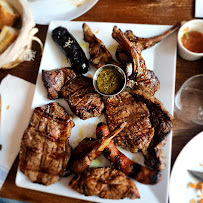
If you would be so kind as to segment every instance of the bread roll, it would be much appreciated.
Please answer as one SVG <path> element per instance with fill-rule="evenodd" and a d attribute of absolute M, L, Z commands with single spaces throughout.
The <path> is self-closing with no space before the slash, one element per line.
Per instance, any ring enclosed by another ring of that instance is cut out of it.
<path fill-rule="evenodd" d="M 8 26 L 4 26 L 1 32 L 0 33 L 0 54 L 1 54 L 14 42 L 18 35 L 18 32 L 20 32 L 16 29 L 12 27 Z"/>
<path fill-rule="evenodd" d="M 14 24 L 17 19 L 18 19 L 19 15 L 15 9 L 4 0 L 0 0 L 0 29 L 2 29 L 4 25 L 11 26 Z"/>

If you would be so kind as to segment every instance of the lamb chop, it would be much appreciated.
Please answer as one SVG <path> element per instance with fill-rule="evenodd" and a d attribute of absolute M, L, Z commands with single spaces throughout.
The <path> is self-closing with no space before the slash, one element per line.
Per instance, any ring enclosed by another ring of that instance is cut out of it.
<path fill-rule="evenodd" d="M 101 97 L 95 90 L 93 86 L 92 79 L 84 76 L 75 74 L 74 71 L 68 68 L 61 68 L 63 69 L 59 69 L 50 71 L 45 71 L 47 70 L 42 71 L 42 76 L 44 83 L 45 87 L 47 88 L 48 94 L 48 98 L 53 99 L 62 96 L 68 103 L 73 113 L 80 118 L 84 120 L 89 118 L 94 117 L 100 116 L 104 108 L 104 104 Z"/>
<path fill-rule="evenodd" d="M 128 90 L 117 95 L 109 97 L 106 102 L 106 112 L 107 122 L 111 133 L 119 123 L 126 121 L 127 125 L 124 130 L 119 133 L 114 139 L 114 143 L 119 146 L 131 152 L 146 151 L 153 137 L 154 133 L 154 129 L 150 121 L 150 114 L 148 108 L 144 102 L 136 101 Z"/>
<path fill-rule="evenodd" d="M 90 196 L 97 195 L 102 198 L 107 199 L 122 199 L 126 197 L 130 198 L 131 199 L 139 198 L 140 197 L 137 188 L 133 182 L 125 176 L 125 174 L 120 171 L 115 169 L 105 168 L 89 168 L 88 170 L 80 174 L 78 174 L 70 181 L 69 186 L 78 192 L 85 195 L 86 196 Z"/>
<path fill-rule="evenodd" d="M 163 40 L 177 30 L 181 25 L 182 24 L 178 23 L 172 27 L 171 28 L 160 35 L 148 38 L 143 38 L 135 36 L 131 30 L 127 30 L 124 34 L 125 36 L 131 43 L 136 49 L 139 54 L 141 54 L 142 51 L 153 46 Z M 131 57 L 128 53 L 124 47 L 122 47 L 119 45 L 116 52 L 116 57 L 121 64 L 126 64 L 133 61 Z"/>
<path fill-rule="evenodd" d="M 83 24 L 84 40 L 88 43 L 89 43 L 90 61 L 94 67 L 98 68 L 106 64 L 110 64 L 119 65 L 119 63 L 114 60 L 102 41 L 95 36 L 89 26 L 85 23 Z"/>
<path fill-rule="evenodd" d="M 154 135 L 150 144 L 148 148 L 145 152 L 144 154 L 145 158 L 145 164 L 151 168 L 160 170 L 161 171 L 164 169 L 165 165 L 163 161 L 165 157 L 162 148 L 165 145 L 168 135 L 172 128 L 172 118 L 170 114 L 164 107 L 162 103 L 156 98 L 155 97 L 140 90 L 134 90 L 130 92 L 136 100 L 137 101 L 144 102 L 149 110 L 150 114 L 150 119 L 151 123 L 155 130 L 154 131 Z"/>
<path fill-rule="evenodd" d="M 90 140 L 86 139 L 85 139 L 75 148 L 73 152 L 73 156 L 72 160 L 73 160 L 71 164 L 71 168 L 74 173 L 80 173 L 85 171 L 91 164 L 93 160 L 97 158 L 101 154 L 104 149 L 117 134 L 123 130 L 126 125 L 126 122 L 123 122 L 115 128 L 115 129 L 112 133 L 107 135 L 107 136 L 99 138 L 98 140 L 92 143 Z M 86 147 L 84 147 L 85 145 L 86 143 Z"/>
<path fill-rule="evenodd" d="M 72 121 L 72 117 L 68 115 L 66 111 L 57 103 L 51 103 L 41 107 L 37 107 L 34 111 L 29 124 L 27 128 L 24 133 L 21 144 L 20 153 L 20 161 L 19 163 L 20 169 L 24 174 L 28 176 L 31 181 L 39 183 L 46 185 L 50 185 L 54 183 L 59 180 L 59 178 L 65 174 L 69 163 L 71 148 L 69 144 L 69 139 L 71 132 L 72 127 L 74 127 L 74 122 Z"/>
<path fill-rule="evenodd" d="M 127 52 L 133 62 L 132 65 L 132 72 L 128 79 L 126 86 L 129 87 L 133 89 L 141 89 L 153 95 L 155 94 L 155 93 L 159 88 L 160 84 L 157 77 L 155 75 L 153 71 L 147 69 L 145 62 L 145 61 L 141 55 L 141 50 L 139 46 L 138 45 L 138 49 L 134 44 L 129 41 L 127 37 L 123 34 L 121 30 L 114 26 L 112 36 Z M 123 50 L 121 53 L 122 53 L 120 57 L 122 57 L 126 60 L 126 55 L 123 57 Z"/>

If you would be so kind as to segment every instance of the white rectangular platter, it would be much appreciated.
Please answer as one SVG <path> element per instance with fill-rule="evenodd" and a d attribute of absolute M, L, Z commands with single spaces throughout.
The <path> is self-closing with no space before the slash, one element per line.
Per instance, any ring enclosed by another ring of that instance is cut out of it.
<path fill-rule="evenodd" d="M 170 133 L 164 149 L 166 155 L 165 164 L 166 162 L 166 167 L 162 174 L 162 181 L 156 185 L 153 186 L 141 184 L 135 181 L 134 181 L 140 193 L 140 199 L 132 200 L 128 199 L 118 200 L 110 200 L 102 199 L 96 196 L 89 197 L 82 195 L 71 189 L 68 185 L 70 180 L 73 176 L 61 178 L 60 181 L 50 186 L 45 186 L 31 182 L 25 175 L 18 170 L 16 180 L 16 184 L 17 186 L 34 190 L 80 199 L 96 202 L 131 202 L 146 203 L 151 202 L 156 203 L 160 202 L 163 203 L 168 201 L 168 190 L 170 167 L 171 153 L 172 133 Z M 161 100 L 167 110 L 172 114 L 173 112 L 174 94 L 176 66 L 176 35 L 175 33 L 153 47 L 143 51 L 142 55 L 146 61 L 147 67 L 155 72 L 160 82 L 160 88 L 156 94 L 157 98 Z M 85 52 L 87 57 L 89 58 L 89 49 L 88 44 L 84 42 L 82 27 L 83 22 L 52 21 L 49 26 L 43 54 L 38 76 L 36 86 L 32 107 L 33 108 L 52 102 L 54 102 L 47 99 L 47 93 L 42 81 L 42 70 L 49 70 L 69 66 L 68 62 L 51 37 L 52 30 L 57 27 L 60 26 L 66 27 L 76 39 Z M 171 27 L 166 25 L 155 25 L 133 24 L 87 22 L 86 22 L 98 38 L 102 40 L 113 56 L 114 56 L 116 48 L 118 43 L 111 37 L 113 26 L 117 25 L 123 32 L 127 30 L 132 30 L 134 34 L 140 37 L 150 37 L 158 35 L 162 33 Z M 105 121 L 104 114 L 99 117 L 89 119 L 84 121 L 75 116 L 74 117 L 75 127 L 71 130 L 70 144 L 73 148 L 85 137 L 95 137 L 96 126 L 101 121 Z M 105 166 L 109 165 L 108 161 L 101 155 L 92 165 L 95 166 Z M 143 161 L 142 156 L 134 155 L 123 150 L 122 151 L 130 158 L 142 163 Z M 69 113 L 72 114 L 66 102 L 62 99 L 55 100 L 66 108 Z M 90 66 L 90 70 L 87 74 L 93 75 L 96 69 Z"/>

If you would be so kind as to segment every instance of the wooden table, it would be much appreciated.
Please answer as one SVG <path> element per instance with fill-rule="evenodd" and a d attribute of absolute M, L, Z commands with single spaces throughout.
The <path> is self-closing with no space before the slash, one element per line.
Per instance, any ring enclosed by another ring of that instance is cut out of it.
<path fill-rule="evenodd" d="M 150 0 L 130 0 L 126 1 L 122 0 L 100 0 L 92 9 L 82 16 L 74 20 L 81 21 L 112 22 L 147 24 L 155 24 L 172 25 L 185 20 L 190 20 L 194 18 L 194 0 L 164 0 L 160 1 Z M 24 189 L 20 188 L 15 185 L 15 179 L 18 163 L 18 158 L 17 158 L 0 192 L 0 196 L 7 198 L 30 202 L 84 202 L 81 200 L 77 200 L 70 198 Z M 203 126 L 190 126 L 183 123 L 174 117 L 173 139 L 172 152 L 172 165 L 181 150 L 190 139 L 199 132 L 203 130 Z M 39 46 L 35 43 L 33 43 L 33 49 L 37 51 L 36 57 L 35 61 L 29 62 L 25 62 L 13 69 L 9 70 L 0 70 L 0 81 L 8 74 L 11 74 L 17 76 L 35 84 L 41 58 Z M 192 62 L 186 61 L 177 56 L 176 83 L 176 91 L 180 88 L 181 84 L 188 78 L 197 74 L 203 73 L 203 58 L 200 60 Z M 48 26 L 37 25 L 39 31 L 37 35 L 42 41 L 44 43 Z"/>

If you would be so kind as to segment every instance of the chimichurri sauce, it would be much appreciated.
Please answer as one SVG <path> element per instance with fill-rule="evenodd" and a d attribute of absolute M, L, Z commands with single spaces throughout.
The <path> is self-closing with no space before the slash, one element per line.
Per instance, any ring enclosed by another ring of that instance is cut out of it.
<path fill-rule="evenodd" d="M 124 80 L 122 76 L 119 72 L 112 68 L 113 69 L 109 68 L 111 69 L 106 69 L 102 71 L 101 72 L 98 77 L 97 80 L 97 87 L 100 92 L 104 94 L 109 95 L 114 94 L 120 91 L 122 88 L 124 84 Z"/>

